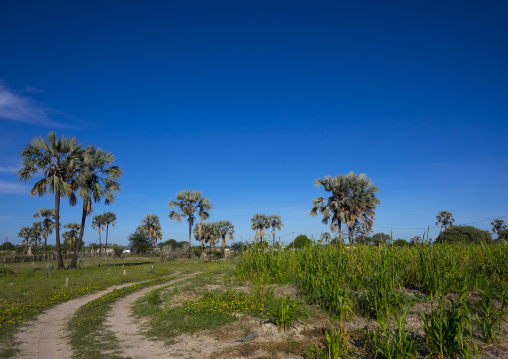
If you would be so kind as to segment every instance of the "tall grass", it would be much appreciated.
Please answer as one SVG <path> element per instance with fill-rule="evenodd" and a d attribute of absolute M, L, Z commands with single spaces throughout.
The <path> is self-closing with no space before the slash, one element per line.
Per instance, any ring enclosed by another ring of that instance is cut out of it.
<path fill-rule="evenodd" d="M 448 292 L 450 288 L 466 286 L 470 290 L 477 289 L 484 290 L 489 288 L 492 292 L 502 294 L 508 280 L 508 246 L 479 244 L 425 244 L 412 247 L 370 246 L 358 245 L 352 249 L 343 245 L 333 246 L 311 245 L 300 251 L 286 250 L 273 251 L 253 244 L 250 249 L 242 254 L 236 273 L 240 278 L 252 280 L 263 283 L 295 283 L 306 296 L 309 302 L 319 304 L 332 313 L 342 318 L 352 313 L 353 309 L 357 313 L 375 318 L 391 316 L 399 311 L 407 298 L 400 290 L 405 287 L 418 290 L 431 299 L 437 298 Z"/>

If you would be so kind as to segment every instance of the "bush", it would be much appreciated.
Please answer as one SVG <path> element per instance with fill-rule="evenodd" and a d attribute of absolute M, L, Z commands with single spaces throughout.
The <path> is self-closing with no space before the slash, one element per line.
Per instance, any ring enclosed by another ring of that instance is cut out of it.
<path fill-rule="evenodd" d="M 312 245 L 313 242 L 305 235 L 300 235 L 296 237 L 294 241 L 294 247 L 296 248 L 303 248 L 308 245 Z M 293 242 L 292 242 L 288 245 L 289 249 L 293 247 Z"/>
<path fill-rule="evenodd" d="M 10 242 L 6 242 L 1 245 L 0 246 L 0 250 L 11 250 L 15 248 L 15 246 Z"/>
<path fill-rule="evenodd" d="M 479 229 L 475 227 L 471 226 L 461 225 L 457 225 L 459 226 L 454 226 L 448 229 L 447 233 L 443 232 L 440 233 L 435 242 L 449 242 L 453 243 L 457 242 L 478 243 L 485 242 L 489 243 L 492 242 L 492 236 L 488 231 Z"/>

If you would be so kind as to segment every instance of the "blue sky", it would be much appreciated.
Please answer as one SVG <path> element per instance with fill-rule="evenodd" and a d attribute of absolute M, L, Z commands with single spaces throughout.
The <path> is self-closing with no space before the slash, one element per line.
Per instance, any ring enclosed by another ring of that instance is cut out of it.
<path fill-rule="evenodd" d="M 81 144 L 93 144 L 115 154 L 124 174 L 120 181 L 122 189 L 112 206 L 95 205 L 94 215 L 108 210 L 117 213 L 118 223 L 110 232 L 110 241 L 123 245 L 146 213 L 160 215 L 164 239 L 187 240 L 187 225 L 168 220 L 168 202 L 182 189 L 200 190 L 213 204 L 210 220 L 228 219 L 235 225 L 237 241 L 251 236 L 250 219 L 255 213 L 280 214 L 284 224 L 281 234 L 318 234 L 327 229 L 318 219 L 309 215 L 313 198 L 326 194 L 313 185 L 315 178 L 352 172 L 365 173 L 380 189 L 374 230 L 407 239 L 430 227 L 430 237 L 436 237 L 435 217 L 441 209 L 453 212 L 457 224 L 468 223 L 490 230 L 490 219 L 508 216 L 508 66 L 508 3 L 503 1 L 474 2 L 470 1 L 386 2 L 297 1 L 65 2 L 18 1 L 3 4 L 0 14 L 0 241 L 22 242 L 16 235 L 22 226 L 31 225 L 36 209 L 54 206 L 54 197 L 30 198 L 30 183 L 19 183 L 14 173 L 20 164 L 19 151 L 35 136 L 46 136 L 49 131 L 78 138 Z M 81 206 L 62 205 L 62 223 L 80 222 Z M 90 243 L 99 236 L 87 225 L 84 241 Z M 282 237 L 287 243 L 293 235 Z"/>

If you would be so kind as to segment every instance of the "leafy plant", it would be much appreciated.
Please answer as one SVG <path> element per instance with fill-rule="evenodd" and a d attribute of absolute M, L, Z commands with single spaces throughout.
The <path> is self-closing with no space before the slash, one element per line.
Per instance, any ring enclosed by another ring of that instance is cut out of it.
<path fill-rule="evenodd" d="M 490 291 L 480 291 L 482 300 L 478 311 L 476 315 L 480 332 L 485 342 L 490 343 L 494 341 L 499 343 L 499 334 L 501 331 L 502 325 L 502 321 L 505 320 L 506 313 L 507 295 L 505 290 L 501 295 L 501 304 L 500 308 L 497 308 L 494 303 L 492 292 Z"/>
<path fill-rule="evenodd" d="M 386 318 L 382 317 L 378 319 L 378 326 L 376 329 L 367 332 L 369 340 L 369 350 L 375 358 L 397 359 L 412 358 L 416 358 L 416 354 L 418 347 L 418 342 L 412 334 L 412 327 L 406 330 L 407 316 L 409 309 L 409 305 L 401 315 L 396 315 L 395 319 L 397 326 L 396 330 L 392 330 Z"/>
<path fill-rule="evenodd" d="M 350 358 L 349 353 L 351 353 L 351 346 L 349 342 L 349 336 L 345 329 L 344 329 L 342 325 L 337 329 L 333 329 L 330 333 L 327 329 L 325 332 L 325 348 L 323 349 L 316 345 L 312 345 L 307 349 L 306 354 L 307 358 L 312 359 L 329 359 Z"/>
<path fill-rule="evenodd" d="M 445 296 L 439 297 L 439 304 L 437 309 L 432 311 L 430 321 L 422 311 L 422 317 L 424 324 L 423 328 L 426 335 L 426 342 L 432 354 L 436 357 L 441 359 L 448 358 L 471 358 L 477 349 L 472 340 L 472 318 L 468 303 L 465 298 L 467 294 L 467 288 L 465 283 L 459 292 L 457 301 L 449 300 L 449 307 L 445 306 Z"/>
<path fill-rule="evenodd" d="M 271 318 L 272 316 L 274 322 L 279 328 L 279 330 L 285 331 L 289 329 L 303 317 L 309 315 L 303 308 L 300 302 L 297 301 L 289 297 L 285 297 L 287 298 L 279 299 L 274 307 L 270 312 Z"/>

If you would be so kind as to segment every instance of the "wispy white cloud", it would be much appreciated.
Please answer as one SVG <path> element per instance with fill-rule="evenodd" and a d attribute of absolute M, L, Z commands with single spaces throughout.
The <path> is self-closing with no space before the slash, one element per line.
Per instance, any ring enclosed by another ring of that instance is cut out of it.
<path fill-rule="evenodd" d="M 19 171 L 20 168 L 18 167 L 8 166 L 4 167 L 0 166 L 0 172 L 9 173 L 14 173 L 18 171 Z"/>
<path fill-rule="evenodd" d="M 13 194 L 29 194 L 31 189 L 27 186 L 20 183 L 12 182 L 8 182 L 0 180 L 0 193 Z"/>
<path fill-rule="evenodd" d="M 55 117 L 62 117 L 66 118 L 70 117 L 61 112 L 54 110 L 46 105 L 34 100 L 26 95 L 27 92 L 32 94 L 39 93 L 42 91 L 32 86 L 26 86 L 24 91 L 15 91 L 9 88 L 0 80 L 0 119 L 33 124 L 61 127 L 65 127 L 68 126 L 54 120 Z"/>

